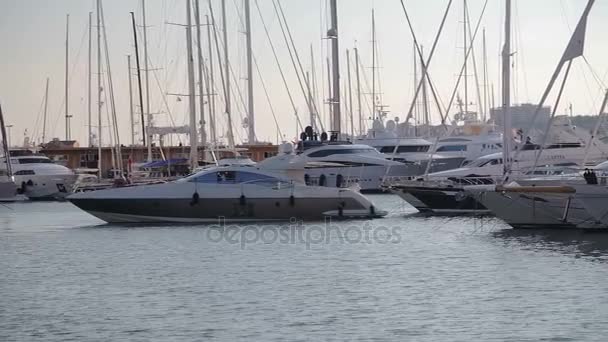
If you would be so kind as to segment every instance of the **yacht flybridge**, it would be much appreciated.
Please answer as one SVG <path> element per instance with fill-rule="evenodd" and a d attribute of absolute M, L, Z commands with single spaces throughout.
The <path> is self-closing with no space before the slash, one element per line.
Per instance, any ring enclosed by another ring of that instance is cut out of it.
<path fill-rule="evenodd" d="M 366 198 L 358 192 L 347 188 L 308 186 L 303 183 L 303 171 L 299 165 L 288 158 L 280 156 L 271 158 L 261 166 L 235 165 L 210 168 L 176 181 L 162 184 L 117 188 L 74 194 L 68 197 L 69 201 L 90 214 L 110 223 L 177 222 L 216 222 L 221 218 L 228 222 L 269 221 L 284 221 L 293 218 L 304 220 L 321 220 L 326 217 L 343 218 L 374 218 L 384 216 L 386 212 L 379 210 Z M 285 166 L 283 160 L 290 164 Z"/>

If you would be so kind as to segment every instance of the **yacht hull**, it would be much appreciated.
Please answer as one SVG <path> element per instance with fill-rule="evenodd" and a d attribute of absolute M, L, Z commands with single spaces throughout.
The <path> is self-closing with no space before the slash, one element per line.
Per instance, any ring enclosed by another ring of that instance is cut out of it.
<path fill-rule="evenodd" d="M 496 191 L 481 191 L 477 192 L 473 192 L 475 198 L 497 216 L 510 225 L 515 228 L 559 228 L 563 229 L 580 228 L 598 228 L 595 221 L 590 214 L 581 203 L 570 195 L 560 194 L 538 193 L 512 193 Z"/>
<path fill-rule="evenodd" d="M 15 182 L 19 187 L 21 192 L 31 200 L 62 200 L 71 193 L 77 178 L 77 176 L 73 174 L 68 174 L 64 175 L 39 175 L 15 176 Z"/>
<path fill-rule="evenodd" d="M 485 214 L 490 211 L 472 197 L 466 194 L 462 188 L 423 187 L 407 186 L 394 186 L 392 191 L 403 199 L 422 213 L 451 214 Z"/>
<path fill-rule="evenodd" d="M 216 222 L 220 221 L 233 222 L 273 221 L 288 221 L 293 218 L 301 220 L 321 220 L 326 217 L 350 217 L 371 218 L 380 216 L 385 213 L 379 211 L 375 213 L 352 199 L 328 198 L 293 198 L 247 198 L 243 200 L 239 198 L 231 198 L 199 199 L 196 204 L 191 198 L 176 199 L 69 199 L 72 203 L 81 209 L 98 218 L 109 223 L 168 222 Z"/>

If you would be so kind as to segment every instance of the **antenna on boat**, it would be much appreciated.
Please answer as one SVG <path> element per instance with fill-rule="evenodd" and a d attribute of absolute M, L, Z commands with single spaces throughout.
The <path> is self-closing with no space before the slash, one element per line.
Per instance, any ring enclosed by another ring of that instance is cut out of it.
<path fill-rule="evenodd" d="M 69 114 L 69 14 L 66 14 L 66 28 L 65 51 L 65 108 L 64 106 L 65 112 L 65 131 L 66 141 L 70 140 L 70 120 L 71 116 Z"/>

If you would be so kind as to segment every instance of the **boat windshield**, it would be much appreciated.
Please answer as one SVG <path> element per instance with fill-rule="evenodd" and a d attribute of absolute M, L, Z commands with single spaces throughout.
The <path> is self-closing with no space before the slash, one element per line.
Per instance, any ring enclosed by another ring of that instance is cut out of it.
<path fill-rule="evenodd" d="M 188 177 L 188 181 L 200 183 L 215 184 L 235 184 L 247 183 L 264 184 L 264 183 L 275 184 L 281 181 L 277 178 L 258 173 L 241 171 L 234 171 L 220 170 L 222 171 L 210 172 L 200 175 L 195 175 Z"/>
<path fill-rule="evenodd" d="M 376 150 L 370 147 L 371 148 L 343 149 L 327 149 L 314 152 L 311 153 L 307 156 L 313 158 L 318 158 L 330 156 L 334 155 L 355 154 L 361 154 L 376 153 Z"/>
<path fill-rule="evenodd" d="M 18 159 L 17 159 L 19 164 L 35 164 L 48 163 L 52 163 L 52 161 L 50 159 L 46 158 L 20 158 Z"/>

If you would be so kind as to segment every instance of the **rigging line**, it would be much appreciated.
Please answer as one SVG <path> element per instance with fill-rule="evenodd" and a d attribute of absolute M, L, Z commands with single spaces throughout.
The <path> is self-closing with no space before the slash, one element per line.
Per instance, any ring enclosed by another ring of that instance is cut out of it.
<path fill-rule="evenodd" d="M 32 141 L 36 141 L 34 140 L 38 138 L 40 120 L 43 115 L 43 111 L 44 105 L 46 98 L 46 96 L 43 96 L 40 104 L 38 112 L 36 116 L 36 122 L 35 120 L 34 130 L 32 133 Z M 45 143 L 44 141 L 41 143 Z"/>
<path fill-rule="evenodd" d="M 557 97 L 554 104 L 553 111 L 545 129 L 541 144 L 540 145 L 540 149 L 536 157 L 533 165 L 532 170 L 536 169 L 538 162 L 543 151 L 545 146 L 546 141 L 550 131 L 558 107 L 569 75 L 573 60 L 571 59 L 568 63 L 566 69 L 563 79 L 558 92 Z"/>
<path fill-rule="evenodd" d="M 312 93 L 312 90 L 310 82 L 305 76 L 304 78 L 305 73 L 291 33 L 291 31 L 280 1 L 277 1 L 278 7 L 281 13 L 282 18 L 292 46 L 292 48 L 296 57 L 299 68 L 304 82 L 306 86 L 306 92 L 304 95 L 306 99 L 310 102 L 310 106 L 315 114 L 315 121 L 318 121 L 321 131 L 325 131 L 322 120 L 320 120 L 319 115 L 319 111 L 317 105 L 313 100 L 309 98 L 308 94 Z"/>
<path fill-rule="evenodd" d="M 454 102 L 456 95 L 458 87 L 462 78 L 465 66 L 470 54 L 472 50 L 472 45 L 468 47 L 467 52 L 465 56 L 465 61 L 463 64 L 461 69 L 449 103 L 446 111 L 446 117 L 449 112 Z M 486 0 L 483 8 L 479 18 L 477 22 L 471 42 L 474 42 L 476 38 L 479 31 L 480 25 L 485 13 L 486 8 L 489 0 Z"/>
<path fill-rule="evenodd" d="M 299 117 L 296 105 L 295 106 L 294 100 L 285 77 L 284 73 L 277 55 L 275 47 L 273 42 L 270 36 L 267 26 L 262 14 L 257 0 L 255 0 L 255 5 L 267 38 L 270 46 L 277 66 L 285 88 L 291 105 L 293 110 L 296 117 L 297 123 L 302 131 L 304 128 Z"/>
<path fill-rule="evenodd" d="M 308 107 L 309 112 L 317 113 L 318 118 L 318 110 L 314 102 L 310 101 L 307 93 L 303 85 L 304 73 L 300 59 L 294 43 L 288 23 L 284 14 L 282 6 L 279 1 L 273 0 L 273 6 L 278 19 L 284 39 L 289 51 L 293 67 L 296 73 L 302 94 Z M 304 80 L 307 89 L 310 91 L 310 83 Z M 323 123 L 319 121 L 319 125 L 323 130 Z M 289 48 L 291 42 L 291 50 Z M 296 59 L 294 61 L 294 54 Z M 295 64 L 297 59 L 297 65 Z"/>
<path fill-rule="evenodd" d="M 426 62 L 425 62 L 408 13 L 405 7 L 404 1 L 400 0 L 401 5 L 411 34 L 414 40 L 414 44 L 422 65 L 424 72 L 416 89 L 414 99 L 410 105 L 406 119 L 406 123 L 411 118 L 414 106 L 415 106 L 421 89 L 425 79 L 429 80 L 428 70 L 440 36 L 443 30 L 446 19 L 452 4 L 452 0 L 450 0 L 447 6 L 439 28 L 429 55 Z M 438 110 L 440 114 L 442 123 L 445 128 L 445 120 L 448 114 L 447 110 L 444 116 L 440 107 L 436 92 L 433 86 L 431 86 L 431 91 L 435 101 Z M 486 0 L 483 11 L 485 11 L 485 7 L 487 4 L 487 0 Z"/>
<path fill-rule="evenodd" d="M 78 50 L 70 71 L 70 75 L 68 81 L 68 86 L 72 85 L 72 82 L 76 68 L 76 66 L 80 61 L 80 57 L 85 40 L 88 33 L 88 21 L 85 26 Z M 63 112 L 66 100 L 64 95 L 57 115 L 59 120 L 56 120 L 52 127 L 52 131 L 55 131 L 57 125 L 63 118 L 64 113 Z"/>
<path fill-rule="evenodd" d="M 260 71 L 256 56 L 252 52 L 252 55 L 257 72 L 258 76 L 260 79 L 268 103 L 276 125 L 280 135 L 282 136 L 275 113 L 274 109 L 270 100 L 269 95 Z M 245 26 L 242 16 L 242 11 L 237 11 L 240 24 Z M 246 106 L 244 100 L 241 95 L 241 99 L 243 106 L 243 108 L 246 112 Z M 237 3 L 233 0 L 234 5 L 238 8 Z M 257 140 L 257 134 L 255 134 L 256 138 Z"/>
<path fill-rule="evenodd" d="M 595 81 L 597 82 L 599 87 L 603 88 L 607 88 L 606 85 L 600 77 L 598 73 L 594 70 L 592 66 L 589 62 L 585 55 L 582 56 L 582 57 L 589 69 Z M 607 76 L 608 74 L 608 70 L 606 74 Z M 606 76 L 603 77 L 606 78 Z"/>
<path fill-rule="evenodd" d="M 527 69 L 525 61 L 526 61 L 523 45 L 521 37 L 521 26 L 519 12 L 519 2 L 515 0 L 514 5 L 514 9 L 516 21 L 515 29 L 516 33 L 517 49 L 517 58 L 519 59 L 521 66 L 521 70 L 523 74 L 524 89 L 525 95 L 525 101 L 528 102 L 530 98 L 528 76 Z"/>
<path fill-rule="evenodd" d="M 476 85 L 477 105 L 477 110 L 478 114 L 482 114 L 480 110 L 479 110 L 481 106 L 482 102 L 481 98 L 481 94 L 479 78 L 477 65 L 475 53 L 475 49 L 472 49 L 472 56 L 473 71 Z M 470 21 L 470 17 L 469 10 L 468 6 L 466 6 L 466 23 Z M 472 34 L 470 25 L 467 25 L 469 38 L 472 38 Z M 470 41 L 470 45 L 474 45 L 474 42 Z M 466 1 L 465 4 L 466 5 Z"/>
<path fill-rule="evenodd" d="M 364 90 L 366 90 L 365 93 L 362 93 L 362 97 L 365 102 L 368 112 L 372 112 L 372 106 L 369 100 L 368 101 L 368 96 L 372 97 L 371 96 L 371 90 L 370 83 L 365 72 L 360 73 L 362 77 L 364 82 L 363 82 L 365 87 Z M 359 66 L 361 70 L 365 70 L 361 60 L 359 60 Z"/>
<path fill-rule="evenodd" d="M 274 108 L 270 99 L 269 93 L 262 77 L 262 73 L 260 71 L 259 64 L 258 66 L 257 57 L 256 59 L 255 56 L 253 57 L 255 66 L 263 89 L 269 106 L 270 111 L 272 115 L 277 129 L 280 136 L 283 137 L 283 135 L 280 128 Z"/>

